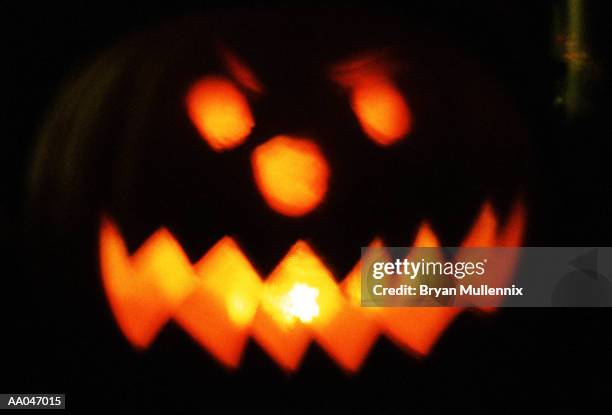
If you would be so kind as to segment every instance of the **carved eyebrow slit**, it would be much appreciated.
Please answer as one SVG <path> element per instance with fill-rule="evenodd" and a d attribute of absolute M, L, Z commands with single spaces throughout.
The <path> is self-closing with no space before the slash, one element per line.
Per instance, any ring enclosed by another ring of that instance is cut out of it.
<path fill-rule="evenodd" d="M 410 132 L 412 128 L 412 113 L 403 95 L 392 79 L 390 64 L 383 58 L 373 55 L 365 55 L 337 65 L 332 68 L 332 79 L 348 91 L 350 95 L 350 104 L 365 134 L 378 145 L 385 147 L 393 144 L 405 138 Z"/>
<path fill-rule="evenodd" d="M 219 52 L 220 56 L 223 62 L 233 79 L 244 88 L 245 88 L 251 92 L 258 94 L 262 94 L 264 92 L 264 88 L 262 84 L 258 79 L 253 72 L 235 53 L 224 47 L 220 47 Z"/>

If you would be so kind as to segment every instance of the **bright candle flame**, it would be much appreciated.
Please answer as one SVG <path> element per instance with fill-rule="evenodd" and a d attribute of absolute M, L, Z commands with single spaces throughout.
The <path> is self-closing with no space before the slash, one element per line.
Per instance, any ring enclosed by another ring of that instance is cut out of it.
<path fill-rule="evenodd" d="M 280 306 L 288 320 L 298 319 L 303 323 L 309 323 L 313 321 L 313 319 L 319 315 L 319 306 L 316 298 L 319 296 L 319 290 L 302 283 L 295 283 L 292 288 L 282 300 Z"/>

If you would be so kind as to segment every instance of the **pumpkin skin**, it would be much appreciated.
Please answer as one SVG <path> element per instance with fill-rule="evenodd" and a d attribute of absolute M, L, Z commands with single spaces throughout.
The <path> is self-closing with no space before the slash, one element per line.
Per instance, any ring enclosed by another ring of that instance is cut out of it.
<path fill-rule="evenodd" d="M 226 234 L 234 237 L 262 278 L 270 274 L 297 240 L 307 241 L 340 282 L 358 260 L 359 250 L 379 235 L 388 246 L 410 246 L 423 220 L 428 220 L 444 247 L 461 245 L 486 200 L 491 202 L 502 223 L 520 194 L 524 194 L 529 154 L 527 136 L 516 109 L 483 69 L 431 34 L 411 33 L 398 20 L 372 15 L 263 14 L 259 15 L 234 13 L 208 18 L 191 19 L 136 36 L 103 54 L 66 89 L 42 134 L 33 165 L 31 188 L 35 232 L 42 234 L 40 252 L 56 268 L 75 280 L 76 303 L 89 310 L 91 301 L 102 309 L 106 307 L 102 285 L 92 276 L 98 273 L 97 245 L 100 219 L 103 213 L 115 221 L 131 254 L 162 226 L 169 229 L 193 264 Z M 281 133 L 307 137 L 318 144 L 330 167 L 328 190 L 322 202 L 305 215 L 290 218 L 270 208 L 255 183 L 250 162 L 255 148 Z M 241 88 L 249 101 L 255 124 L 245 142 L 233 149 L 217 153 L 204 141 L 188 115 L 185 100 L 192 84 L 207 75 L 231 78 L 219 52 L 220 46 L 235 53 L 255 73 L 265 92 L 258 95 Z M 409 105 L 413 122 L 407 137 L 389 146 L 379 146 L 368 137 L 359 124 L 345 90 L 333 80 L 332 67 L 358 56 L 377 56 L 382 53 L 394 68 L 393 81 Z M 100 324 L 108 329 L 109 315 L 103 314 Z M 82 257 L 74 258 L 64 252 L 84 252 Z"/>

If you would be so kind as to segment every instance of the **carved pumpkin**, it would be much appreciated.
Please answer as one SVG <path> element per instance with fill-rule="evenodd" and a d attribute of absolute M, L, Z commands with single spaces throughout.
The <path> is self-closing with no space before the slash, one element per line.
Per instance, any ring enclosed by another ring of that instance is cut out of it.
<path fill-rule="evenodd" d="M 120 331 L 135 348 L 148 349 L 166 323 L 175 322 L 226 367 L 238 367 L 246 340 L 251 336 L 284 370 L 296 370 L 310 343 L 315 340 L 339 366 L 351 372 L 359 369 L 375 340 L 381 335 L 418 356 L 426 355 L 461 309 L 449 308 L 362 309 L 359 305 L 359 247 L 380 244 L 392 246 L 520 246 L 527 225 L 523 183 L 528 157 L 526 135 L 513 104 L 485 70 L 439 39 L 413 32 L 391 19 L 371 16 L 247 15 L 237 14 L 187 20 L 133 37 L 100 56 L 66 90 L 44 130 L 37 149 L 32 182 L 33 204 L 46 207 L 38 211 L 38 222 L 49 234 L 48 242 L 70 240 L 62 245 L 85 252 L 82 258 L 60 258 L 80 281 L 97 278 L 86 270 L 99 269 L 102 283 L 89 291 L 104 292 Z"/>

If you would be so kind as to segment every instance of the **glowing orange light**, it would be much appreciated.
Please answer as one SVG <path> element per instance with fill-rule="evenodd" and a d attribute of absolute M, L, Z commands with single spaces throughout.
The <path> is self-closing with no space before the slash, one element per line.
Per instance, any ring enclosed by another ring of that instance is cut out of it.
<path fill-rule="evenodd" d="M 504 228 L 500 233 L 498 237 L 497 244 L 498 246 L 507 247 L 519 247 L 523 240 L 526 221 L 526 210 L 522 200 L 518 199 L 513 208 Z"/>
<path fill-rule="evenodd" d="M 311 331 L 316 332 L 334 318 L 339 309 L 343 306 L 343 297 L 331 273 L 318 257 L 305 242 L 298 241 L 273 271 L 266 281 L 266 287 L 259 310 L 253 322 L 253 334 L 258 341 L 280 365 L 288 370 L 295 370 L 312 336 Z"/>
<path fill-rule="evenodd" d="M 362 261 L 359 260 L 340 285 L 345 300 L 333 319 L 323 326 L 318 333 L 317 339 L 320 344 L 341 367 L 349 372 L 357 372 L 380 333 L 379 324 L 373 315 L 378 309 L 361 307 L 361 273 Z M 369 248 L 380 248 L 384 245 L 381 239 L 377 237 L 369 244 Z"/>
<path fill-rule="evenodd" d="M 319 314 L 320 309 L 316 299 L 319 295 L 319 290 L 302 283 L 295 283 L 293 287 L 286 295 L 280 303 L 283 312 L 289 319 L 293 318 L 297 318 L 303 323 L 311 323 Z"/>
<path fill-rule="evenodd" d="M 386 334 L 398 344 L 407 348 L 418 356 L 424 356 L 428 354 L 442 334 L 461 310 L 456 307 L 413 307 L 405 308 L 392 307 L 384 308 L 378 315 L 383 325 Z"/>
<path fill-rule="evenodd" d="M 172 316 L 172 310 L 193 290 L 194 284 L 193 272 L 188 260 L 180 246 L 167 230 L 162 228 L 152 235 L 131 258 L 127 256 L 127 248 L 116 227 L 108 218 L 101 221 L 100 241 L 101 270 L 104 286 L 113 312 L 122 331 L 132 344 L 141 348 L 147 347 L 161 328 Z"/>
<path fill-rule="evenodd" d="M 361 274 L 362 262 L 361 258 L 342 282 L 342 288 L 350 303 L 359 307 L 361 306 Z M 368 246 L 370 248 L 382 248 L 384 245 L 383 241 L 380 237 L 376 237 Z M 390 260 L 390 255 L 385 255 L 380 260 L 386 261 Z"/>
<path fill-rule="evenodd" d="M 520 197 L 516 202 L 503 228 L 497 234 L 496 246 L 501 247 L 519 247 L 523 241 L 526 223 L 526 212 L 524 204 Z M 518 251 L 504 251 L 504 255 L 497 255 L 496 262 L 497 266 L 495 267 L 494 272 L 489 272 L 489 281 L 495 281 L 497 286 L 506 286 L 513 277 L 518 258 Z M 481 307 L 480 309 L 484 311 L 491 312 L 495 310 L 495 307 Z M 498 297 L 494 303 L 499 304 L 503 301 L 503 297 Z"/>
<path fill-rule="evenodd" d="M 523 201 L 519 198 L 516 202 L 508 218 L 504 227 L 500 229 L 497 217 L 490 202 L 486 201 L 483 205 L 480 212 L 468 234 L 463 241 L 462 246 L 466 248 L 509 247 L 519 246 L 523 240 L 526 217 Z M 498 286 L 503 286 L 511 279 L 514 272 L 515 265 L 518 259 L 517 253 L 505 251 L 501 254 L 494 251 L 489 254 L 495 258 L 496 267 L 488 271 L 487 280 Z M 457 260 L 470 261 L 477 259 L 469 256 L 468 251 L 460 250 L 457 254 Z M 503 301 L 502 297 L 492 297 L 488 299 L 494 303 L 499 303 Z M 496 307 L 481 307 L 478 309 L 489 312 L 494 311 Z M 464 299 L 469 297 L 464 295 Z"/>
<path fill-rule="evenodd" d="M 249 332 L 249 328 L 259 303 L 262 283 L 256 271 L 233 239 L 226 236 L 211 248 L 194 266 L 198 279 L 198 283 L 193 291 L 175 312 L 177 322 L 201 344 L 205 347 L 220 361 L 227 366 L 233 368 L 238 366 Z"/>
<path fill-rule="evenodd" d="M 316 144 L 310 140 L 279 135 L 259 146 L 253 151 L 251 159 L 256 184 L 268 205 L 278 212 L 288 216 L 300 216 L 309 212 L 319 205 L 327 191 L 329 174 L 329 168 L 326 160 Z"/>
<path fill-rule="evenodd" d="M 238 367 L 249 334 L 284 370 L 293 371 L 297 369 L 311 341 L 315 340 L 341 367 L 350 372 L 358 370 L 378 335 L 383 334 L 416 356 L 426 356 L 443 332 L 462 309 L 454 307 L 360 308 L 361 260 L 339 285 L 330 270 L 306 242 L 298 241 L 264 282 L 233 238 L 223 237 L 195 265 L 191 265 L 180 245 L 165 228 L 158 229 L 131 257 L 117 227 L 111 220 L 102 217 L 99 238 L 100 268 L 106 294 L 120 330 L 132 345 L 140 349 L 147 348 L 166 323 L 172 319 L 218 360 L 229 368 Z M 524 205 L 519 199 L 501 230 L 497 229 L 497 218 L 490 203 L 486 202 L 464 241 L 471 246 L 518 246 L 522 241 L 526 218 Z M 439 246 L 439 239 L 427 223 L 423 222 L 417 233 L 414 246 Z M 498 278 L 503 282 L 510 278 L 517 258 L 509 257 Z M 383 242 L 377 239 L 369 246 L 380 247 Z"/>
<path fill-rule="evenodd" d="M 412 115 L 408 104 L 400 91 L 393 81 L 392 73 L 394 69 L 388 60 L 384 56 L 373 54 L 368 54 L 354 58 L 335 66 L 332 71 L 331 77 L 350 93 L 351 106 L 363 130 L 373 141 L 382 146 L 388 146 L 406 137 L 412 129 Z"/>
<path fill-rule="evenodd" d="M 363 78 L 354 86 L 351 95 L 351 105 L 365 133 L 374 141 L 383 146 L 388 146 L 403 138 L 410 132 L 412 124 L 412 117 L 409 107 L 401 93 L 391 81 L 377 76 Z"/>
<path fill-rule="evenodd" d="M 424 356 L 428 354 L 440 336 L 460 311 L 460 309 L 451 307 L 420 307 L 400 308 L 391 307 L 382 309 L 376 316 L 380 320 L 388 336 L 411 351 L 417 356 Z M 423 221 L 418 229 L 412 248 L 436 248 L 440 247 L 439 239 L 427 221 Z M 443 257 L 442 252 L 436 249 L 427 254 L 430 261 L 440 261 Z M 413 250 L 409 251 L 408 258 Z"/>
<path fill-rule="evenodd" d="M 220 298 L 224 298 L 228 316 L 236 325 L 243 326 L 249 325 L 255 313 L 259 300 L 259 294 L 261 287 L 261 281 L 256 271 L 231 237 L 224 237 L 208 251 L 206 255 L 195 265 L 196 272 L 202 279 L 203 285 Z"/>
<path fill-rule="evenodd" d="M 255 93 L 263 93 L 264 90 L 262 85 L 255 75 L 241 59 L 233 53 L 224 48 L 221 52 L 222 57 L 233 78 L 244 87 Z"/>
<path fill-rule="evenodd" d="M 427 222 L 423 222 L 420 227 L 415 238 L 413 245 L 415 247 L 429 247 L 431 248 L 440 246 L 440 243 L 436 235 L 433 231 L 430 226 Z"/>
<path fill-rule="evenodd" d="M 463 241 L 462 246 L 470 248 L 473 247 L 490 247 L 496 245 L 497 219 L 490 203 L 488 201 L 484 203 L 479 215 L 470 231 Z"/>
<path fill-rule="evenodd" d="M 207 76 L 201 79 L 190 88 L 186 100 L 189 117 L 205 141 L 216 151 L 222 151 L 232 149 L 244 142 L 254 125 L 253 119 L 248 102 L 244 96 L 232 82 L 222 77 Z"/>

